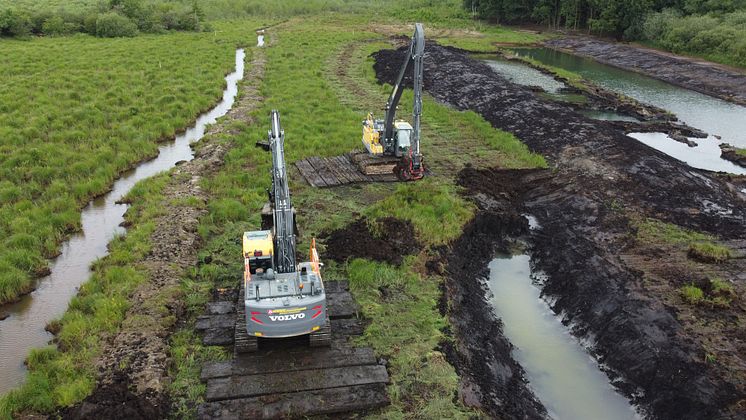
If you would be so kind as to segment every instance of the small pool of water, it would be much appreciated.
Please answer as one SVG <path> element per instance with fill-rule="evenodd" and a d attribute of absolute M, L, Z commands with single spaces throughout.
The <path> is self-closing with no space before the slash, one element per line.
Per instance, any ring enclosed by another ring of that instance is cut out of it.
<path fill-rule="evenodd" d="M 557 80 L 550 76 L 522 63 L 505 59 L 495 56 L 488 56 L 490 57 L 481 56 L 483 62 L 490 66 L 496 72 L 516 84 L 527 86 L 539 86 L 547 92 L 555 94 L 561 89 L 565 87 L 564 83 Z"/>
<path fill-rule="evenodd" d="M 712 136 L 704 139 L 690 138 L 697 143 L 697 146 L 692 147 L 672 139 L 665 133 L 630 133 L 629 136 L 686 163 L 691 167 L 718 172 L 719 171 L 736 174 L 746 175 L 746 169 L 727 160 L 721 158 L 721 151 L 718 140 Z"/>
<path fill-rule="evenodd" d="M 490 274 L 488 284 L 492 295 L 489 299 L 493 306 L 496 314 L 503 322 L 505 335 L 516 348 L 512 354 L 525 370 L 531 388 L 553 418 L 563 420 L 627 420 L 640 418 L 628 400 L 616 392 L 596 362 L 570 333 L 541 298 L 539 288 L 533 283 L 529 255 L 498 256 L 489 264 Z"/>

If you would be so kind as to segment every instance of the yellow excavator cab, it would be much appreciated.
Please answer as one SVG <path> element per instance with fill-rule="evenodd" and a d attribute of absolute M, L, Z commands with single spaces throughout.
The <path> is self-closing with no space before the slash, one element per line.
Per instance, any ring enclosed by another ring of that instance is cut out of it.
<path fill-rule="evenodd" d="M 248 260 L 252 274 L 258 268 L 270 268 L 272 264 L 273 246 L 273 241 L 270 229 L 261 231 L 255 231 L 245 232 L 243 238 L 243 250 L 244 258 Z"/>

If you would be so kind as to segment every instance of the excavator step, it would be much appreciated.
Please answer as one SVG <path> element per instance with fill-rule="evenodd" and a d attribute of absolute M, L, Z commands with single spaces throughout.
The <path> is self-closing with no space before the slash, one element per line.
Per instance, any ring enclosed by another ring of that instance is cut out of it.
<path fill-rule="evenodd" d="M 370 182 L 395 182 L 399 180 L 394 171 L 398 158 L 373 156 L 364 151 L 356 151 L 344 155 L 331 157 L 312 157 L 294 162 L 296 166 L 304 178 L 314 187 L 322 188 L 355 183 Z"/>

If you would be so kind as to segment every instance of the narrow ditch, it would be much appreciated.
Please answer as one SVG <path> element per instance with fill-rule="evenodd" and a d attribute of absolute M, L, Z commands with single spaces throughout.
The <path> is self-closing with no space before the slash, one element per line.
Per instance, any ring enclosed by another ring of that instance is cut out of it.
<path fill-rule="evenodd" d="M 538 284 L 541 280 L 541 275 L 533 273 L 530 264 L 530 256 L 525 254 L 507 255 L 501 254 L 490 262 L 487 283 L 489 287 L 488 299 L 495 311 L 495 315 L 503 322 L 505 335 L 515 347 L 513 357 L 524 367 L 529 386 L 546 408 L 550 417 L 558 419 L 589 419 L 626 420 L 640 418 L 627 400 L 615 390 L 597 364 L 555 315 L 541 296 Z"/>
<path fill-rule="evenodd" d="M 78 287 L 91 276 L 90 266 L 96 260 L 108 254 L 107 245 L 115 236 L 122 234 L 127 230 L 121 226 L 128 206 L 120 202 L 136 183 L 173 167 L 180 161 L 189 161 L 194 157 L 190 144 L 203 138 L 207 126 L 214 123 L 232 108 L 237 94 L 237 82 L 243 78 L 245 53 L 243 49 L 237 49 L 235 55 L 235 70 L 225 77 L 226 85 L 221 101 L 211 109 L 198 117 L 193 125 L 169 143 L 160 146 L 158 156 L 123 174 L 114 184 L 110 192 L 91 201 L 83 210 L 81 215 L 82 231 L 74 235 L 62 245 L 60 255 L 51 262 L 49 275 L 38 280 L 36 290 L 25 296 L 18 302 L 0 308 L 0 318 L 7 316 L 0 324 L 0 378 L 0 395 L 24 382 L 26 374 L 25 359 L 31 349 L 45 346 L 53 336 L 44 327 L 51 321 L 60 317 L 66 309 L 71 298 L 77 293 Z"/>

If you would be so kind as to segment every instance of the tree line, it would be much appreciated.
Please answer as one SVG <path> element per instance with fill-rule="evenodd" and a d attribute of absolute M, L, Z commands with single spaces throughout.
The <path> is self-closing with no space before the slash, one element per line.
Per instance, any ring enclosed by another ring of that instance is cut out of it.
<path fill-rule="evenodd" d="M 595 34 L 608 35 L 625 40 L 641 40 L 680 53 L 692 53 L 705 56 L 717 61 L 746 66 L 746 0 L 463 0 L 463 7 L 477 17 L 500 23 L 517 24 L 541 24 L 556 29 L 563 28 L 588 31 Z"/>
<path fill-rule="evenodd" d="M 159 33 L 172 30 L 183 31 L 194 31 L 209 30 L 209 26 L 205 23 L 205 15 L 197 1 L 187 4 L 177 1 L 109 0 L 100 2 L 90 10 L 28 10 L 10 6 L 0 8 L 0 36 L 24 38 L 34 35 L 39 36 L 57 36 L 78 33 L 86 33 L 101 37 L 131 37 L 141 32 L 148 33 Z"/>

